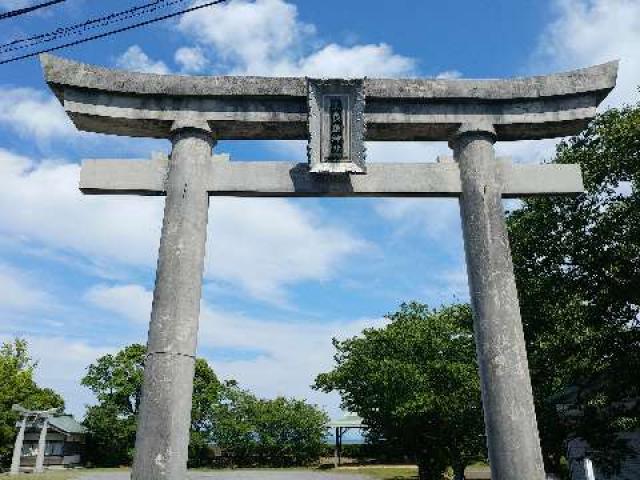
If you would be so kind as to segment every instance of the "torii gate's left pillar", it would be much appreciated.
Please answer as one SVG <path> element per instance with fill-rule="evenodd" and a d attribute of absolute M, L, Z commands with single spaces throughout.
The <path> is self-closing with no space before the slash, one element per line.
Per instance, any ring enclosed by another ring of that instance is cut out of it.
<path fill-rule="evenodd" d="M 132 480 L 182 480 L 186 479 L 193 384 L 205 249 L 209 199 L 205 183 L 211 164 L 212 149 L 215 143 L 207 124 L 184 124 L 175 122 L 171 132 L 172 150 L 166 184 L 167 192 L 147 348 L 142 396 L 138 421 L 135 455 L 132 473 Z"/>

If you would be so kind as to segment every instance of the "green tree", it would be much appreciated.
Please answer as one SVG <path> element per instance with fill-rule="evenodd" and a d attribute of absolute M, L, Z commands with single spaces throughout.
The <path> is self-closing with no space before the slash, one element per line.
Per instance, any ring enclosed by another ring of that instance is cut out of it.
<path fill-rule="evenodd" d="M 325 412 L 304 401 L 279 397 L 275 399 L 259 399 L 249 392 L 239 388 L 235 382 L 228 382 L 223 388 L 221 402 L 210 412 L 214 420 L 210 440 L 232 456 L 234 464 L 241 466 L 263 466 L 278 467 L 303 466 L 316 462 L 326 449 L 325 437 L 328 418 Z"/>
<path fill-rule="evenodd" d="M 391 321 L 385 328 L 364 330 L 360 336 L 342 341 L 334 340 L 336 368 L 317 377 L 315 387 L 325 392 L 338 391 L 342 398 L 343 408 L 360 413 L 369 428 L 369 436 L 374 441 L 385 441 L 414 456 L 419 466 L 420 479 L 439 479 L 449 465 L 453 467 L 457 479 L 464 478 L 464 468 L 472 462 L 485 457 L 485 444 L 480 391 L 469 306 L 459 305 L 433 310 L 420 303 L 410 303 L 401 305 L 400 310 L 386 317 Z"/>
<path fill-rule="evenodd" d="M 87 461 L 93 464 L 103 466 L 112 466 L 125 465 L 131 462 L 135 442 L 136 422 L 141 395 L 144 361 L 146 350 L 142 345 L 135 344 L 126 347 L 114 355 L 108 354 L 101 357 L 87 368 L 87 373 L 80 382 L 95 394 L 99 404 L 87 408 L 84 424 L 87 429 Z"/>
<path fill-rule="evenodd" d="M 326 425 L 329 420 L 325 412 L 301 400 L 279 397 L 271 400 L 255 399 L 251 404 L 251 415 L 256 442 L 256 453 L 262 464 L 277 467 L 302 466 L 316 461 L 326 449 Z"/>
<path fill-rule="evenodd" d="M 194 468 L 208 466 L 210 462 L 210 455 L 211 433 L 216 419 L 211 414 L 215 405 L 219 404 L 223 391 L 223 386 L 205 359 L 196 359 L 193 392 L 193 398 L 191 418 L 191 432 L 189 450 L 189 466 Z"/>
<path fill-rule="evenodd" d="M 88 430 L 88 460 L 97 465 L 112 466 L 128 464 L 132 461 L 135 442 L 136 423 L 140 402 L 146 352 L 146 348 L 138 343 L 126 347 L 114 355 L 109 354 L 100 358 L 88 368 L 82 384 L 92 390 L 98 400 L 98 404 L 87 409 L 84 423 Z M 220 384 L 215 374 L 205 360 L 197 358 L 195 371 L 190 450 L 190 462 L 198 467 L 208 452 L 208 431 L 212 426 L 207 406 L 217 404 Z"/>
<path fill-rule="evenodd" d="M 133 457 L 136 429 L 136 416 L 131 414 L 124 415 L 116 404 L 107 401 L 87 408 L 83 424 L 87 429 L 87 445 L 85 459 L 91 466 L 112 467 L 130 464 Z"/>
<path fill-rule="evenodd" d="M 546 197 L 526 199 L 522 208 L 509 214 L 508 223 L 520 299 L 545 462 L 548 471 L 558 471 L 566 440 L 576 436 L 588 439 L 601 461 L 612 465 L 624 455 L 624 448 L 615 439 L 615 432 L 638 429 L 640 425 L 640 322 L 640 168 L 640 106 L 609 110 L 596 118 L 585 131 L 559 145 L 555 162 L 581 164 L 587 192 L 576 197 Z M 570 404 L 576 415 L 561 417 L 556 408 L 556 403 Z"/>
<path fill-rule="evenodd" d="M 254 456 L 256 441 L 251 413 L 251 405 L 256 399 L 250 392 L 241 389 L 234 380 L 226 382 L 222 390 L 220 402 L 213 407 L 210 414 L 213 419 L 210 440 L 221 449 L 232 464 L 243 466 L 251 466 L 254 461 Z"/>
<path fill-rule="evenodd" d="M 6 466 L 10 461 L 16 434 L 16 423 L 20 417 L 12 410 L 12 405 L 19 404 L 28 409 L 46 410 L 51 408 L 64 409 L 64 402 L 62 397 L 49 388 L 39 388 L 33 378 L 37 363 L 29 355 L 27 341 L 20 339 L 16 339 L 12 342 L 3 343 L 0 350 L 0 467 Z"/>
<path fill-rule="evenodd" d="M 302 401 L 279 398 L 272 400 L 258 399 L 248 391 L 240 389 L 235 381 L 220 383 L 214 372 L 204 359 L 196 359 L 188 462 L 191 467 L 210 466 L 214 461 L 211 457 L 211 445 L 219 446 L 237 465 L 291 466 L 307 464 L 318 459 L 324 448 L 326 414 L 315 407 Z M 88 446 L 89 460 L 96 465 L 109 466 L 129 464 L 133 457 L 137 417 L 140 401 L 146 351 L 143 345 L 130 345 L 114 355 L 105 355 L 89 366 L 81 383 L 93 391 L 98 401 L 97 405 L 88 408 L 84 423 L 88 430 Z"/>

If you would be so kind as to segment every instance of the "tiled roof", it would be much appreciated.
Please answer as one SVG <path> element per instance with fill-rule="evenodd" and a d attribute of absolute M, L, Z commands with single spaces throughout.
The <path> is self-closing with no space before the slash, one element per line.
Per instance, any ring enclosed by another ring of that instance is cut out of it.
<path fill-rule="evenodd" d="M 72 415 L 62 415 L 58 416 L 54 416 L 49 419 L 49 422 L 51 426 L 66 433 L 81 434 L 86 432 L 86 428 L 81 424 L 74 419 Z"/>

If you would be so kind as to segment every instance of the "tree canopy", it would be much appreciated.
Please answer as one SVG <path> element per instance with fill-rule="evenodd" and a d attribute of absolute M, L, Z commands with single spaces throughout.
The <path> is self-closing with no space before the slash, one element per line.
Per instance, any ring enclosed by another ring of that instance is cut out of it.
<path fill-rule="evenodd" d="M 547 471 L 559 471 L 567 440 L 578 437 L 588 441 L 601 469 L 613 470 L 626 453 L 625 444 L 619 441 L 617 433 L 640 429 L 640 284 L 640 105 L 610 110 L 598 116 L 583 133 L 559 143 L 554 163 L 582 165 L 586 190 L 582 195 L 528 198 L 507 218 L 544 456 Z M 447 336 L 436 321 L 453 314 L 471 319 L 467 307 L 454 306 L 435 313 L 418 304 L 408 304 L 389 317 L 391 324 L 384 329 L 364 331 L 362 336 L 336 343 L 336 369 L 318 377 L 317 388 L 340 391 L 345 407 L 359 412 L 372 427 L 372 435 L 402 443 L 419 457 L 428 453 L 435 468 L 456 462 L 449 453 L 432 448 L 428 432 L 439 432 L 438 422 L 449 421 L 453 426 L 475 420 L 478 433 L 483 430 L 477 418 L 463 413 L 470 390 L 447 396 L 465 383 L 477 393 L 477 374 L 467 366 L 460 370 L 459 360 L 434 339 L 468 339 L 467 358 L 475 358 L 468 328 L 466 336 Z M 442 445 L 459 445 L 456 439 L 441 437 Z M 458 384 L 455 380 L 461 372 L 467 373 Z M 426 381 L 438 377 L 440 382 Z"/>
<path fill-rule="evenodd" d="M 88 460 L 96 465 L 107 466 L 127 465 L 132 461 L 135 444 L 136 424 L 141 397 L 146 349 L 143 345 L 135 344 L 126 347 L 114 355 L 108 354 L 101 357 L 89 367 L 81 383 L 94 393 L 98 401 L 97 405 L 89 406 L 86 413 L 84 423 L 88 430 Z M 190 447 L 193 455 L 202 454 L 205 442 L 202 432 L 208 428 L 207 406 L 217 403 L 221 385 L 212 369 L 204 359 L 196 359 L 192 412 L 191 441 Z"/>
<path fill-rule="evenodd" d="M 214 420 L 210 438 L 212 442 L 232 456 L 229 460 L 235 465 L 247 467 L 258 466 L 285 467 L 307 465 L 316 462 L 326 450 L 326 425 L 328 418 L 325 412 L 302 400 L 290 399 L 279 397 L 272 399 L 260 399 L 248 391 L 240 389 L 233 381 L 225 385 L 222 401 L 212 409 L 211 415 Z"/>
<path fill-rule="evenodd" d="M 479 380 L 472 331 L 471 313 L 468 306 L 460 304 L 433 311 L 421 303 L 402 304 L 399 311 L 386 316 L 390 322 L 385 328 L 364 330 L 361 335 L 342 341 L 334 340 L 336 366 L 331 372 L 320 374 L 316 380 L 315 387 L 325 392 L 338 391 L 342 398 L 343 407 L 360 415 L 368 426 L 370 439 L 375 442 L 383 440 L 391 446 L 398 445 L 406 452 L 414 456 L 419 465 L 421 478 L 438 478 L 449 466 L 453 467 L 457 478 L 462 478 L 464 468 L 473 461 L 484 458 L 485 443 Z"/>
<path fill-rule="evenodd" d="M 640 377 L 637 373 L 640 367 L 640 189 L 640 106 L 610 110 L 597 117 L 583 133 L 560 143 L 554 162 L 581 164 L 587 192 L 576 197 L 543 197 L 524 200 L 523 207 L 509 214 L 508 223 L 540 428 L 547 470 L 557 471 L 566 439 L 576 437 L 586 438 L 602 460 L 620 458 L 619 443 L 615 441 L 615 432 L 637 429 L 640 425 Z M 556 404 L 564 404 L 579 414 L 569 418 L 559 414 Z"/>
<path fill-rule="evenodd" d="M 62 411 L 64 407 L 64 402 L 61 396 L 49 388 L 39 388 L 34 379 L 34 373 L 38 363 L 33 360 L 28 351 L 28 345 L 26 341 L 21 339 L 16 339 L 12 342 L 3 343 L 0 350 L 0 466 L 6 466 L 10 461 L 16 435 L 16 423 L 20 417 L 11 409 L 13 404 L 19 404 L 28 409 L 41 410 L 56 408 Z"/>
<path fill-rule="evenodd" d="M 281 398 L 270 400 L 260 399 L 239 387 L 235 381 L 220 382 L 206 360 L 197 358 L 195 368 L 189 458 L 190 467 L 226 465 L 253 466 L 289 466 L 304 465 L 316 461 L 324 450 L 326 414 L 314 406 L 300 400 Z M 129 464 L 133 456 L 137 416 L 140 399 L 146 350 L 143 345 L 130 345 L 114 355 L 105 355 L 89 367 L 82 383 L 94 392 L 99 404 L 88 408 L 84 424 L 89 430 L 89 453 L 97 452 L 90 460 L 101 466 Z M 222 459 L 211 458 L 214 445 L 224 453 Z"/>

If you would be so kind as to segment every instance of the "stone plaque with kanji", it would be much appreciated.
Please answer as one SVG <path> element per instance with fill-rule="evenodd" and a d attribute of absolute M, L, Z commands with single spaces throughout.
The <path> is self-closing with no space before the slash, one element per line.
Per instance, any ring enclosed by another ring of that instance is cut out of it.
<path fill-rule="evenodd" d="M 366 155 L 365 138 L 365 122 L 364 118 L 365 106 L 364 80 L 330 80 L 308 79 L 309 121 L 309 141 L 308 152 L 311 173 L 346 174 L 366 173 L 365 159 Z"/>

